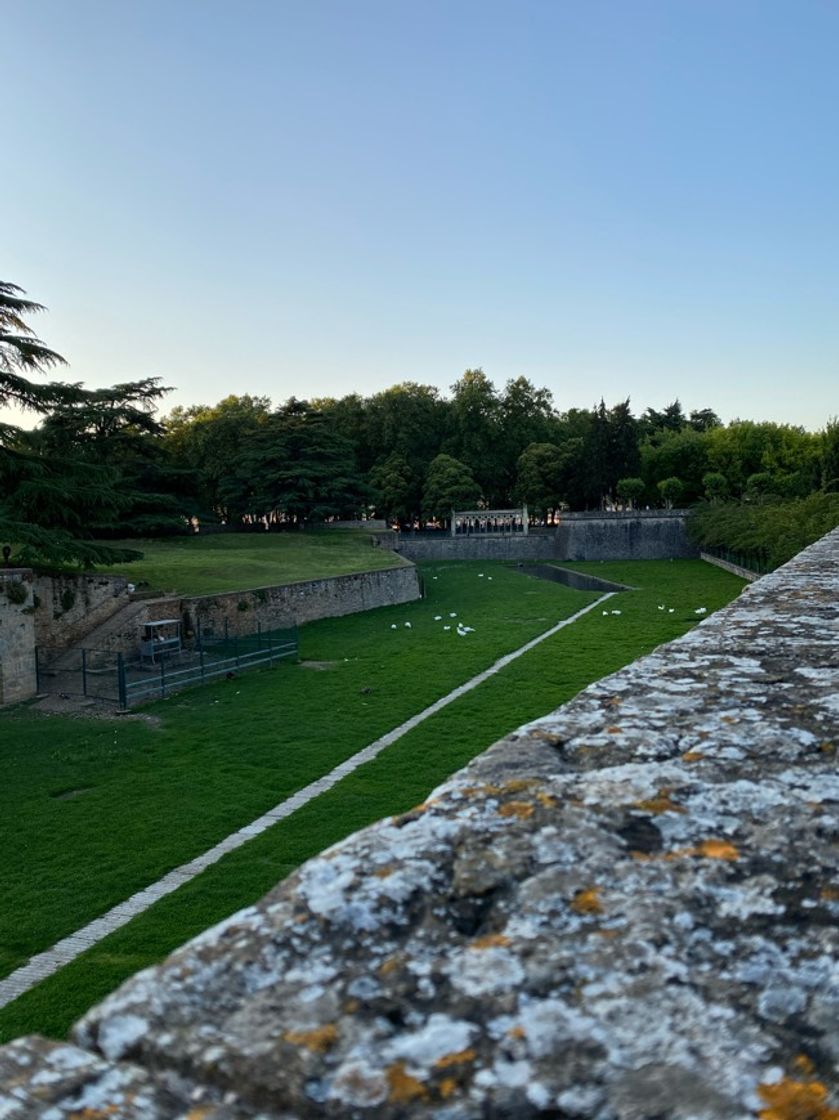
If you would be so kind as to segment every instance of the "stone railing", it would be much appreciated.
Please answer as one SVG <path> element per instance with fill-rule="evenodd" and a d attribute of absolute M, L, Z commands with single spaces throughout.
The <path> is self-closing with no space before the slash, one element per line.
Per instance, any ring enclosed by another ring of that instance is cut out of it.
<path fill-rule="evenodd" d="M 266 897 L 123 986 L 76 1026 L 73 1045 L 26 1038 L 0 1051 L 0 1116 L 11 1117 L 229 1118 L 400 1117 L 472 1118 L 583 1117 L 606 1120 L 834 1117 L 839 1008 L 839 778 L 836 766 L 839 678 L 839 536 L 836 530 L 684 636 L 581 693 L 574 701 L 493 747 L 412 811 L 364 830 L 309 862 Z"/>

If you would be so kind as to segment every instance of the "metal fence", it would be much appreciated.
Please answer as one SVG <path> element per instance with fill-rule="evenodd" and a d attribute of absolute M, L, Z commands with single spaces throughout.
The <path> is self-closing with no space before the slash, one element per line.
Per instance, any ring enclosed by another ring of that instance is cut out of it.
<path fill-rule="evenodd" d="M 177 691 L 259 665 L 297 656 L 299 645 L 297 628 L 264 631 L 260 628 L 245 636 L 229 635 L 226 631 L 218 635 L 199 629 L 190 645 L 174 652 L 158 654 L 153 662 L 125 653 L 88 649 L 67 650 L 41 646 L 36 649 L 36 668 L 39 692 L 69 697 L 81 697 L 112 703 L 124 709 L 145 700 L 163 698 Z"/>

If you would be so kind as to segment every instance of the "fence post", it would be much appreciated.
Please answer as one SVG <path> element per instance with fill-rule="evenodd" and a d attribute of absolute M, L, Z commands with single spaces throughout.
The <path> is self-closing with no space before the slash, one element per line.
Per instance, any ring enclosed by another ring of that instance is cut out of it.
<path fill-rule="evenodd" d="M 118 694 L 120 707 L 123 709 L 127 709 L 127 694 L 124 656 L 120 651 L 117 655 Z"/>
<path fill-rule="evenodd" d="M 160 666 L 161 688 L 161 698 L 165 698 L 166 693 L 165 688 L 166 681 L 165 668 L 165 657 L 161 654 Z"/>
<path fill-rule="evenodd" d="M 201 675 L 202 684 L 205 679 L 205 671 L 204 654 L 203 645 L 199 645 L 199 655 Z"/>
<path fill-rule="evenodd" d="M 39 657 L 39 647 L 35 646 L 35 664 L 36 686 L 36 692 L 41 693 L 41 683 Z"/>
<path fill-rule="evenodd" d="M 82 683 L 83 695 L 87 698 L 87 674 L 86 649 L 81 649 L 81 661 Z"/>
<path fill-rule="evenodd" d="M 261 635 L 261 622 L 257 621 L 257 649 L 261 650 L 262 646 Z"/>

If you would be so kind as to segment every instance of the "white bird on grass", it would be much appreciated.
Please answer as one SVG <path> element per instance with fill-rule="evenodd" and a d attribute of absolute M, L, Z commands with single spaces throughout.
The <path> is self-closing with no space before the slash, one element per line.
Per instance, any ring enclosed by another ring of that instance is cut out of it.
<path fill-rule="evenodd" d="M 434 621 L 440 621 L 442 620 L 442 616 L 440 615 L 435 615 L 434 617 Z"/>
<path fill-rule="evenodd" d="M 703 607 L 702 607 L 695 609 L 694 613 L 698 615 L 703 615 L 707 613 L 707 608 Z"/>
<path fill-rule="evenodd" d="M 394 623 L 393 625 L 392 623 L 390 628 L 393 630 L 397 629 L 397 624 Z"/>
<path fill-rule="evenodd" d="M 664 611 L 666 608 L 664 604 L 659 604 L 656 608 L 660 611 Z"/>
<path fill-rule="evenodd" d="M 668 613 L 674 613 L 675 608 L 669 608 L 668 611 Z"/>
<path fill-rule="evenodd" d="M 449 625 L 444 625 L 443 628 L 444 631 L 449 631 L 451 630 L 451 626 Z"/>
<path fill-rule="evenodd" d="M 618 609 L 616 609 L 611 611 L 612 616 L 613 615 L 621 615 L 622 611 Z"/>
<path fill-rule="evenodd" d="M 404 627 L 407 628 L 412 628 L 412 626 L 411 622 L 407 621 L 404 623 Z"/>
<path fill-rule="evenodd" d="M 456 618 L 457 616 L 456 612 L 450 612 L 449 617 L 452 618 Z"/>

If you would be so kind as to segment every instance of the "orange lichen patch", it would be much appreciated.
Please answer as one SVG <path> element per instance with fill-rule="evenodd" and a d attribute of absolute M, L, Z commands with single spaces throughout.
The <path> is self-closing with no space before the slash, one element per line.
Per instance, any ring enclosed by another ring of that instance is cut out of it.
<path fill-rule="evenodd" d="M 596 935 L 606 939 L 613 939 L 619 937 L 622 931 L 614 928 L 599 928 L 593 931 Z"/>
<path fill-rule="evenodd" d="M 652 854 L 639 850 L 634 850 L 634 849 L 629 852 L 630 857 L 634 860 L 640 862 L 647 862 L 652 861 L 654 857 Z"/>
<path fill-rule="evenodd" d="M 784 1078 L 775 1084 L 759 1084 L 757 1092 L 767 1106 L 758 1113 L 761 1120 L 839 1120 L 839 1109 L 830 1108 L 826 1103 L 828 1094 L 825 1085 L 817 1081 L 797 1081 L 790 1078 Z"/>
<path fill-rule="evenodd" d="M 509 1037 L 519 1040 L 522 1040 L 526 1038 L 526 1032 L 523 1026 L 519 1024 L 509 1029 L 507 1033 Z"/>
<path fill-rule="evenodd" d="M 688 751 L 683 753 L 681 757 L 682 761 L 690 763 L 704 759 L 706 756 L 704 753 L 696 751 Z"/>
<path fill-rule="evenodd" d="M 503 947 L 511 945 L 511 940 L 507 935 L 500 933 L 491 933 L 478 938 L 472 942 L 468 947 L 475 950 L 481 950 L 494 947 Z"/>
<path fill-rule="evenodd" d="M 503 791 L 500 787 L 489 784 L 483 784 L 478 786 L 471 786 L 465 787 L 460 791 L 464 796 L 471 797 L 479 795 L 488 796 L 494 796 L 499 794 Z"/>
<path fill-rule="evenodd" d="M 68 1114 L 68 1120 L 104 1120 L 108 1117 L 115 1116 L 119 1110 L 119 1106 L 115 1104 L 100 1108 L 86 1107 Z"/>
<path fill-rule="evenodd" d="M 708 731 L 703 730 L 698 732 L 698 737 L 700 740 L 704 740 L 708 738 L 710 734 Z"/>
<path fill-rule="evenodd" d="M 737 848 L 732 844 L 723 840 L 713 838 L 700 842 L 697 846 L 673 850 L 665 854 L 664 859 L 671 861 L 694 856 L 727 861 L 736 861 L 741 857 Z"/>
<path fill-rule="evenodd" d="M 651 813 L 678 812 L 685 812 L 684 808 L 673 801 L 670 795 L 670 790 L 664 788 L 660 788 L 656 796 L 651 798 L 634 802 L 632 807 Z"/>
<path fill-rule="evenodd" d="M 501 788 L 501 792 L 510 793 L 518 793 L 530 788 L 533 784 L 532 780 L 524 779 L 511 779 L 503 784 Z"/>
<path fill-rule="evenodd" d="M 398 1062 L 388 1068 L 386 1073 L 389 1089 L 389 1099 L 390 1103 L 398 1104 L 427 1099 L 428 1095 L 427 1091 L 421 1082 L 405 1071 L 404 1063 Z"/>
<path fill-rule="evenodd" d="M 622 698 L 619 696 L 613 696 L 604 702 L 604 707 L 618 707 L 622 702 Z"/>
<path fill-rule="evenodd" d="M 428 809 L 427 803 L 423 803 L 413 808 L 402 814 L 392 817 L 391 821 L 394 825 L 401 826 L 409 823 L 417 819 L 425 813 Z"/>
<path fill-rule="evenodd" d="M 337 1042 L 338 1032 L 334 1024 L 328 1024 L 308 1031 L 287 1031 L 284 1035 L 284 1039 L 293 1044 L 304 1048 L 314 1053 L 325 1053 Z"/>
<path fill-rule="evenodd" d="M 385 960 L 379 968 L 379 973 L 381 976 L 385 976 L 389 975 L 399 968 L 401 963 L 401 960 L 399 956 L 392 956 Z"/>
<path fill-rule="evenodd" d="M 190 1110 L 185 1116 L 184 1120 L 205 1120 L 205 1118 L 211 1114 L 211 1107 L 197 1107 Z"/>
<path fill-rule="evenodd" d="M 823 741 L 820 745 L 820 751 L 824 753 L 833 753 L 836 749 L 836 744 L 830 741 Z"/>
<path fill-rule="evenodd" d="M 360 1006 L 359 1000 L 353 998 L 345 1002 L 343 1006 L 343 1010 L 345 1014 L 354 1014 L 359 1010 Z"/>
<path fill-rule="evenodd" d="M 454 1066 L 474 1061 L 476 1057 L 476 1050 L 469 1048 L 463 1050 L 445 1055 L 438 1059 L 434 1064 L 435 1068 L 440 1069 L 445 1069 Z"/>
<path fill-rule="evenodd" d="M 806 1054 L 800 1053 L 793 1058 L 792 1063 L 792 1067 L 802 1074 L 809 1075 L 813 1073 L 815 1069 L 814 1063 Z"/>
<path fill-rule="evenodd" d="M 442 1080 L 438 1086 L 437 1089 L 439 1096 L 443 1099 L 447 1099 L 453 1095 L 457 1088 L 457 1081 L 452 1077 L 447 1077 Z"/>
<path fill-rule="evenodd" d="M 543 791 L 539 791 L 535 795 L 537 801 L 545 808 L 555 808 L 557 804 L 557 801 L 555 797 Z"/>
<path fill-rule="evenodd" d="M 722 716 L 721 721 L 728 724 L 733 724 L 738 722 L 736 718 L 731 716 Z"/>
<path fill-rule="evenodd" d="M 396 869 L 396 866 L 391 864 L 379 868 L 373 873 L 375 877 L 382 879 L 386 878 L 393 874 Z"/>
<path fill-rule="evenodd" d="M 532 803 L 519 801 L 511 801 L 502 805 L 498 810 L 499 814 L 505 817 L 515 817 L 519 819 L 526 819 L 532 816 L 534 812 L 534 807 Z"/>
<path fill-rule="evenodd" d="M 607 733 L 612 734 L 616 734 L 621 732 L 621 728 L 617 725 L 613 725 L 606 728 Z"/>
<path fill-rule="evenodd" d="M 712 838 L 703 841 L 696 846 L 695 853 L 705 858 L 715 859 L 729 861 L 735 861 L 739 859 L 740 854 L 737 848 L 732 844 L 726 841 Z"/>
<path fill-rule="evenodd" d="M 823 901 L 839 901 L 839 887 L 828 885 L 820 889 L 820 899 Z"/>
<path fill-rule="evenodd" d="M 599 889 L 597 886 L 578 890 L 575 894 L 570 904 L 572 910 L 579 914 L 593 914 L 602 913 L 603 907 L 599 897 Z"/>

